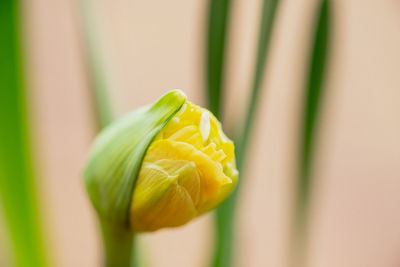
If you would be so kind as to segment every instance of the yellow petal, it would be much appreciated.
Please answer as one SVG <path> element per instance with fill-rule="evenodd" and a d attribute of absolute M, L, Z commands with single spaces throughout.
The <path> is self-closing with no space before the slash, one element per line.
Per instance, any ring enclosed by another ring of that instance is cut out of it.
<path fill-rule="evenodd" d="M 195 125 L 191 125 L 182 128 L 167 138 L 170 140 L 184 142 L 192 145 L 199 150 L 202 146 L 202 136 L 198 127 L 194 126 Z"/>
<path fill-rule="evenodd" d="M 198 214 L 195 206 L 195 201 L 198 201 L 200 190 L 200 179 L 196 168 L 193 162 L 176 160 L 161 160 L 154 163 L 145 163 L 139 175 L 135 191 L 131 208 L 131 227 L 136 231 L 153 231 L 165 227 L 172 227 L 182 225 L 194 218 Z"/>
<path fill-rule="evenodd" d="M 176 142 L 168 140 L 158 140 L 153 143 L 146 154 L 145 162 L 154 162 L 161 159 L 186 160 L 196 163 L 196 167 L 199 171 L 201 179 L 201 193 L 199 205 L 199 210 L 201 210 L 203 205 L 205 205 L 209 202 L 217 195 L 219 190 L 224 184 L 228 184 L 232 182 L 230 178 L 224 174 L 222 166 L 217 162 L 213 161 L 210 157 L 188 144 L 181 142 Z"/>

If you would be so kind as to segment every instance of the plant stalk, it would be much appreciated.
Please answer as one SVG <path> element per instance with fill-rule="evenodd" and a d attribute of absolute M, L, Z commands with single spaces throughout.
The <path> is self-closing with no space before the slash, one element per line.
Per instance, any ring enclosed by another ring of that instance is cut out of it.
<path fill-rule="evenodd" d="M 104 251 L 105 258 L 104 261 L 104 267 L 134 267 L 134 235 L 129 228 L 117 227 L 111 224 L 100 219 L 100 223 L 103 237 Z"/>

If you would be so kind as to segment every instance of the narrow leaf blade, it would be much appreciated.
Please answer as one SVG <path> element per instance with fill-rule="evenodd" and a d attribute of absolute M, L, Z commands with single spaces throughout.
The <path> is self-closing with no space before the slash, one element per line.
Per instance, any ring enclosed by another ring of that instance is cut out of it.
<path fill-rule="evenodd" d="M 223 92 L 224 64 L 225 60 L 227 31 L 228 27 L 231 2 L 231 0 L 209 0 L 208 21 L 207 43 L 206 68 L 206 85 L 208 104 L 209 109 L 219 120 L 221 116 L 221 99 Z"/>
<path fill-rule="evenodd" d="M 237 164 L 238 168 L 242 174 L 245 163 L 247 149 L 252 128 L 256 109 L 258 105 L 258 101 L 264 74 L 272 30 L 278 4 L 279 0 L 264 0 L 263 3 L 256 56 L 255 61 L 255 70 L 251 87 L 251 94 L 250 101 L 247 106 L 245 117 L 244 125 L 240 127 L 241 131 L 237 135 L 235 139 Z M 234 243 L 235 242 L 234 235 L 235 231 L 234 226 L 235 216 L 235 210 L 238 194 L 238 186 L 234 193 L 217 209 L 216 216 L 217 240 L 213 263 L 213 267 L 224 267 L 233 265 Z M 244 178 L 242 175 L 239 180 L 240 184 Z"/>
<path fill-rule="evenodd" d="M 104 57 L 104 50 L 102 47 L 101 36 L 98 27 L 97 19 L 95 11 L 95 7 L 90 0 L 78 0 L 79 6 L 79 11 L 81 23 L 81 36 L 83 40 L 82 45 L 84 52 L 88 83 L 93 101 L 94 108 L 94 112 L 98 130 L 100 130 L 108 125 L 114 118 L 114 113 L 109 92 L 112 89 L 111 84 L 111 76 L 106 67 L 107 63 Z"/>
<path fill-rule="evenodd" d="M 297 190 L 295 199 L 292 223 L 292 232 L 289 255 L 289 266 L 303 267 L 308 265 L 306 260 L 308 242 L 307 239 L 310 200 L 312 183 L 311 169 L 313 164 L 313 158 L 316 133 L 317 133 L 317 124 L 321 111 L 322 98 L 324 91 L 324 79 L 327 66 L 330 30 L 330 0 L 323 0 L 318 10 L 316 21 L 314 39 L 312 46 L 303 110 L 303 118 L 301 136 L 299 160 L 299 171 L 297 177 Z"/>
<path fill-rule="evenodd" d="M 0 71 L 0 195 L 7 227 L 8 227 L 13 255 L 13 260 L 16 266 L 25 267 L 39 267 L 46 266 L 46 260 L 40 223 L 34 177 L 30 152 L 26 103 L 26 98 L 21 60 L 19 13 L 20 11 L 19 1 L 3 0 L 0 5 L 0 56 L 1 60 Z"/>

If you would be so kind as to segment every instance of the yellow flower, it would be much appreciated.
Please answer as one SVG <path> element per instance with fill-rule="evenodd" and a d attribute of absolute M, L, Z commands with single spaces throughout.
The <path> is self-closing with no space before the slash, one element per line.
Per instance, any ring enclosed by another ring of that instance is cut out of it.
<path fill-rule="evenodd" d="M 234 145 L 223 133 L 219 122 L 210 112 L 191 103 L 187 102 L 158 135 L 147 151 L 136 184 L 131 207 L 130 220 L 132 228 L 136 231 L 153 231 L 165 227 L 172 227 L 182 225 L 194 218 L 214 208 L 224 200 L 232 191 L 236 185 L 238 173 L 235 168 L 234 153 Z"/>
<path fill-rule="evenodd" d="M 179 226 L 214 208 L 229 196 L 237 183 L 238 175 L 235 164 L 234 145 L 224 134 L 220 124 L 210 112 L 187 101 L 185 94 L 176 90 L 168 93 L 159 99 L 154 105 L 136 110 L 107 127 L 95 141 L 84 173 L 84 179 L 90 198 L 102 221 L 110 223 L 119 227 L 129 228 L 134 231 L 153 231 L 161 228 Z"/>

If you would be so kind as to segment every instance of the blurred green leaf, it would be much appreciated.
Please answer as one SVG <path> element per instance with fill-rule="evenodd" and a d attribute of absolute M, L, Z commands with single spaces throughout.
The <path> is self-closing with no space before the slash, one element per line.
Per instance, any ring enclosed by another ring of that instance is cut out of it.
<path fill-rule="evenodd" d="M 12 260 L 16 266 L 25 267 L 38 267 L 46 266 L 46 259 L 44 251 L 42 232 L 40 225 L 34 177 L 30 152 L 26 98 L 21 60 L 20 21 L 20 10 L 19 1 L 7 0 L 1 0 L 0 5 L 0 114 L 0 192 L 4 215 L 9 232 L 11 242 Z"/>
<path fill-rule="evenodd" d="M 208 24 L 206 54 L 206 87 L 208 106 L 210 110 L 217 118 L 221 120 L 221 99 L 223 92 L 223 82 L 226 44 L 227 32 L 231 2 L 230 0 L 209 0 L 208 15 Z M 231 253 L 230 248 L 233 245 L 229 245 L 232 241 L 228 233 L 232 232 L 232 224 L 227 224 L 226 227 L 231 229 L 227 229 L 220 225 L 223 221 L 223 218 L 229 218 L 220 212 L 216 212 L 216 230 L 215 251 L 213 263 L 213 266 L 226 266 L 222 260 L 227 259 L 229 263 L 231 260 L 231 255 L 226 255 Z"/>
<path fill-rule="evenodd" d="M 305 101 L 304 110 L 303 128 L 301 148 L 301 155 L 300 159 L 301 163 L 300 182 L 298 201 L 299 205 L 303 207 L 306 205 L 309 194 L 311 178 L 310 175 L 310 169 L 316 130 L 316 124 L 320 111 L 321 97 L 324 88 L 323 85 L 325 71 L 326 67 L 329 30 L 329 1 L 324 0 L 319 11 L 319 18 L 318 18 L 310 65 L 306 97 Z"/>
<path fill-rule="evenodd" d="M 264 0 L 262 9 L 258 43 L 255 61 L 255 68 L 254 70 L 250 101 L 247 106 L 245 117 L 244 125 L 240 128 L 241 130 L 235 140 L 237 164 L 241 174 L 239 181 L 241 183 L 244 177 L 243 175 L 247 149 L 254 119 L 254 115 L 258 104 L 259 95 L 263 78 L 268 53 L 268 49 L 276 11 L 278 4 L 278 0 Z M 217 210 L 216 215 L 216 226 L 217 228 L 216 247 L 213 264 L 214 267 L 228 267 L 234 265 L 232 264 L 234 249 L 234 216 L 238 192 L 238 188 Z M 213 87 L 208 87 L 211 92 L 209 94 L 211 106 L 216 105 L 219 107 L 214 110 L 219 111 L 220 99 L 221 91 L 213 92 Z M 209 30 L 212 31 L 213 27 L 210 26 Z M 213 72 L 210 67 L 208 72 Z M 213 36 L 210 32 L 208 36 Z"/>
<path fill-rule="evenodd" d="M 253 79 L 250 101 L 247 105 L 247 110 L 246 110 L 244 126 L 241 127 L 241 131 L 235 141 L 237 149 L 237 161 L 238 167 L 241 171 L 244 166 L 249 139 L 253 125 L 255 111 L 258 105 L 258 101 L 263 80 L 270 41 L 273 26 L 277 7 L 279 0 L 264 0 L 263 4 L 259 37 L 256 57 L 255 60 L 256 64 Z"/>
<path fill-rule="evenodd" d="M 221 116 L 221 99 L 223 92 L 223 85 L 224 67 L 226 48 L 227 28 L 228 28 L 231 0 L 209 0 L 208 19 L 207 43 L 206 70 L 206 82 L 208 106 L 210 110 L 219 120 Z"/>
<path fill-rule="evenodd" d="M 104 56 L 104 49 L 101 48 L 102 42 L 100 36 L 100 32 L 98 32 L 98 24 L 96 18 L 95 8 L 93 5 L 92 0 L 78 0 L 81 25 L 81 36 L 83 40 L 83 45 L 86 69 L 88 78 L 88 83 L 91 91 L 98 130 L 100 130 L 112 122 L 114 115 L 109 93 L 108 91 L 112 89 L 110 83 L 110 74 L 107 70 L 106 66 L 108 66 Z"/>
<path fill-rule="evenodd" d="M 307 238 L 308 214 L 312 182 L 311 171 L 317 126 L 317 121 L 320 115 L 321 107 L 321 98 L 323 94 L 325 71 L 327 67 L 329 37 L 330 33 L 330 2 L 327 0 L 323 0 L 320 5 L 315 23 L 315 29 L 314 39 L 309 66 L 303 111 L 303 117 L 300 148 L 299 163 L 299 169 L 297 185 L 297 189 L 294 207 L 292 237 L 290 257 L 290 266 L 307 266 L 306 259 Z"/>

